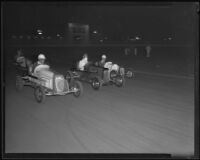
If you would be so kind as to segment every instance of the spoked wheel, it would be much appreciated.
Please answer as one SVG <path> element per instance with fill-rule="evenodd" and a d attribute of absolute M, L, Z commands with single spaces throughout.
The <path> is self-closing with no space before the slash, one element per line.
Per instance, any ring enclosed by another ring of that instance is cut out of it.
<path fill-rule="evenodd" d="M 67 71 L 66 76 L 65 76 L 71 86 L 73 82 L 73 77 L 72 79 L 73 75 L 74 74 L 70 71 Z"/>
<path fill-rule="evenodd" d="M 21 91 L 22 90 L 24 86 L 24 82 L 22 78 L 19 76 L 17 76 L 16 79 L 16 89 L 17 91 Z"/>
<path fill-rule="evenodd" d="M 126 77 L 131 78 L 133 78 L 134 74 L 131 70 L 128 70 L 126 73 Z"/>
<path fill-rule="evenodd" d="M 102 83 L 100 78 L 98 77 L 94 77 L 92 80 L 92 85 L 93 89 L 98 90 L 102 87 Z"/>
<path fill-rule="evenodd" d="M 112 79 L 116 77 L 117 75 L 117 71 L 116 70 L 112 70 L 110 73 L 110 79 Z"/>
<path fill-rule="evenodd" d="M 74 88 L 75 92 L 73 93 L 75 97 L 79 97 L 82 96 L 83 92 L 83 87 L 81 82 L 79 81 L 74 81 Z"/>
<path fill-rule="evenodd" d="M 123 87 L 125 84 L 125 78 L 122 76 L 118 75 L 116 78 L 115 82 L 116 86 L 121 87 Z"/>
<path fill-rule="evenodd" d="M 46 97 L 45 91 L 43 87 L 39 86 L 38 85 L 35 89 L 34 94 L 35 98 L 38 103 L 41 103 L 45 101 Z"/>

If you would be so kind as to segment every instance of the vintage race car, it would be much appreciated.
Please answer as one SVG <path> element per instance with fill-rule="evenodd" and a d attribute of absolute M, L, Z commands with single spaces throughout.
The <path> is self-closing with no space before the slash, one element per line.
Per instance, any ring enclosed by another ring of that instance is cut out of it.
<path fill-rule="evenodd" d="M 22 90 L 24 86 L 30 86 L 34 87 L 34 95 L 38 103 L 39 102 L 40 103 L 44 101 L 46 97 L 46 96 L 55 95 L 65 95 L 71 93 L 73 93 L 75 97 L 77 97 L 81 96 L 83 92 L 83 88 L 81 82 L 77 80 L 78 76 L 71 77 L 69 77 L 74 79 L 73 82 L 69 83 L 68 80 L 70 79 L 66 79 L 65 76 L 62 75 L 50 69 L 48 65 L 41 65 L 37 67 L 32 74 L 21 75 L 17 75 L 16 78 L 16 88 L 18 91 Z"/>
<path fill-rule="evenodd" d="M 104 66 L 104 67 L 109 69 L 109 72 L 112 76 L 116 74 L 119 75 L 124 76 L 122 77 L 133 78 L 134 76 L 134 74 L 131 68 L 125 68 L 116 64 L 114 64 L 111 62 L 106 62 Z"/>
<path fill-rule="evenodd" d="M 115 84 L 116 86 L 120 87 L 124 86 L 125 82 L 125 80 L 123 76 L 115 74 L 111 75 L 110 76 L 109 70 L 110 69 L 94 65 L 93 63 L 90 63 L 86 68 L 84 71 L 79 70 L 76 68 L 72 68 L 71 71 L 68 71 L 67 74 L 69 78 L 71 75 L 75 75 L 79 76 L 79 80 L 90 83 L 95 90 L 99 90 L 103 85 Z"/>

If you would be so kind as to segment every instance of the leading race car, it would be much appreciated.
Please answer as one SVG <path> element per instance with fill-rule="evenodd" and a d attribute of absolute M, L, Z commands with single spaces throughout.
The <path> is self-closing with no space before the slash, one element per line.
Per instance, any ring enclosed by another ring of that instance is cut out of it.
<path fill-rule="evenodd" d="M 106 68 L 108 68 L 109 72 L 111 75 L 115 75 L 115 74 L 123 76 L 123 77 L 132 78 L 134 77 L 134 74 L 132 68 L 125 68 L 116 64 L 114 64 L 111 62 L 106 62 L 104 66 Z"/>
<path fill-rule="evenodd" d="M 114 74 L 110 74 L 109 70 L 110 69 L 98 66 L 90 62 L 85 68 L 86 69 L 82 71 L 82 70 L 77 69 L 77 67 L 73 67 L 70 72 L 69 70 L 66 75 L 68 75 L 68 77 L 73 77 L 70 75 L 75 75 L 79 76 L 79 80 L 90 83 L 95 90 L 98 90 L 103 86 L 111 84 L 115 84 L 116 86 L 120 87 L 124 86 L 125 82 L 125 80 L 123 76 L 122 75 Z M 72 81 L 72 78 L 71 79 Z"/>
<path fill-rule="evenodd" d="M 30 74 L 29 72 L 17 72 L 20 73 L 24 73 L 22 74 L 18 74 L 16 77 L 16 88 L 18 91 L 22 90 L 24 86 L 30 86 L 34 87 L 34 95 L 36 100 L 40 103 L 44 101 L 46 97 L 46 96 L 55 95 L 65 95 L 71 93 L 76 97 L 77 97 L 81 96 L 83 92 L 83 88 L 81 82 L 77 80 L 78 76 L 76 74 L 76 76 L 66 78 L 62 75 L 50 69 L 51 68 L 47 65 L 40 65 L 36 68 L 35 68 L 34 72 Z M 70 83 L 68 82 L 69 78 L 72 79 L 73 77 L 73 82 L 71 81 Z M 19 68 L 24 71 L 27 69 L 25 68 Z"/>

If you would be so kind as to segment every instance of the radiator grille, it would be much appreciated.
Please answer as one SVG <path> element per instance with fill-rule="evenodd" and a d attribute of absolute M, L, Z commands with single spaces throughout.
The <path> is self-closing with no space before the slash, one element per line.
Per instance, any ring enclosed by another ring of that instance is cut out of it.
<path fill-rule="evenodd" d="M 55 80 L 56 86 L 56 88 L 58 92 L 63 92 L 65 88 L 65 85 L 64 78 L 60 77 L 56 77 L 56 82 Z"/>

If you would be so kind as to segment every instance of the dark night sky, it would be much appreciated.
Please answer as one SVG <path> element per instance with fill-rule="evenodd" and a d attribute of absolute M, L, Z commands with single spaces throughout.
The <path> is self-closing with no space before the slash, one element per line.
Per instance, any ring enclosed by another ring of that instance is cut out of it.
<path fill-rule="evenodd" d="M 129 35 L 140 34 L 149 38 L 156 37 L 162 37 L 166 35 L 171 33 L 180 39 L 190 39 L 193 34 L 194 30 L 194 18 L 195 8 L 193 3 L 183 4 L 172 5 L 168 6 L 140 5 L 76 5 L 63 4 L 60 3 L 56 4 L 39 4 L 31 5 L 27 3 L 15 4 L 10 5 L 6 3 L 4 13 L 4 27 L 6 28 L 6 32 L 29 32 L 30 30 L 40 28 L 54 32 L 59 31 L 64 33 L 64 25 L 68 22 L 76 22 L 81 23 L 90 24 L 91 28 L 96 28 L 100 31 L 108 35 L 113 36 L 124 36 Z"/>

